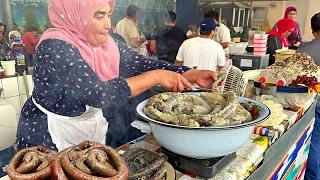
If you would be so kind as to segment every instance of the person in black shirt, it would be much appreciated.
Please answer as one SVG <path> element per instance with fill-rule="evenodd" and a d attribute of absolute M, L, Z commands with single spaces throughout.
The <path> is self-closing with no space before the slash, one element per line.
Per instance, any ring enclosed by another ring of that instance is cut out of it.
<path fill-rule="evenodd" d="M 175 62 L 178 51 L 181 45 L 187 38 L 185 32 L 181 29 L 177 27 L 175 27 L 176 23 L 176 15 L 173 11 L 169 11 L 165 13 L 164 22 L 164 27 L 160 28 L 152 34 L 151 40 L 150 49 L 157 54 L 159 60 L 165 60 L 168 62 L 173 63 Z"/>

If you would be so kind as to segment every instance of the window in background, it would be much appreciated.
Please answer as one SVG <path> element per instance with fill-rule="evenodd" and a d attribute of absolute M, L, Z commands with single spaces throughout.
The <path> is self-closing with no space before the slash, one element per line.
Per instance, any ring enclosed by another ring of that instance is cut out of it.
<path fill-rule="evenodd" d="M 264 22 L 267 17 L 268 11 L 268 7 L 255 7 L 254 10 L 253 25 L 253 27 L 259 27 L 264 24 Z"/>

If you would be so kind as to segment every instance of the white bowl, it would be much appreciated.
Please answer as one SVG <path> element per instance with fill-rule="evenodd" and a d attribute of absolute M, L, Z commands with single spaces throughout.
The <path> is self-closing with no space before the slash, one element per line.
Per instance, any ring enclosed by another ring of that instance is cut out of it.
<path fill-rule="evenodd" d="M 145 115 L 143 110 L 149 100 L 142 101 L 137 107 L 137 112 L 139 116 L 148 121 L 151 127 L 153 135 L 160 144 L 167 149 L 177 154 L 192 158 L 205 159 L 223 156 L 234 152 L 245 144 L 251 135 L 255 124 L 262 122 L 270 115 L 270 111 L 268 107 L 261 103 L 248 98 L 238 97 L 240 102 L 249 101 L 254 103 L 260 107 L 261 109 L 259 116 L 253 121 L 241 124 L 231 126 L 219 127 L 189 127 L 170 124 L 152 119 Z"/>
<path fill-rule="evenodd" d="M 234 152 L 245 144 L 252 134 L 254 126 L 230 130 L 223 130 L 217 131 L 190 129 L 182 129 L 171 127 L 166 127 L 162 125 L 155 123 L 150 123 L 151 128 L 152 132 L 158 143 L 167 149 L 177 154 L 188 157 L 192 158 L 203 159 L 207 159 L 211 158 L 224 156 L 230 154 Z"/>

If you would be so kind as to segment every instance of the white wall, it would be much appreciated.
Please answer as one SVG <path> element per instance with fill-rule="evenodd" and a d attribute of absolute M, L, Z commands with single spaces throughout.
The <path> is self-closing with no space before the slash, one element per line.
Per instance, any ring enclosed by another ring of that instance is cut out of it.
<path fill-rule="evenodd" d="M 312 34 L 311 25 L 311 19 L 313 15 L 319 12 L 320 12 L 320 0 L 310 0 L 309 5 L 309 7 L 307 13 L 302 15 L 306 20 L 306 22 L 304 28 L 304 41 L 310 41 L 314 38 Z"/>
<path fill-rule="evenodd" d="M 254 6 L 257 7 L 268 7 L 268 14 L 267 18 L 268 18 L 272 26 L 279 20 L 283 18 L 285 10 L 288 6 L 296 6 L 298 10 L 297 22 L 299 22 L 301 26 L 303 33 L 303 41 L 310 41 L 314 38 L 312 34 L 310 21 L 312 16 L 317 13 L 320 12 L 320 0 L 296 0 L 294 1 L 270 2 L 254 2 Z M 274 5 L 276 6 L 271 6 L 272 3 L 276 4 Z"/>

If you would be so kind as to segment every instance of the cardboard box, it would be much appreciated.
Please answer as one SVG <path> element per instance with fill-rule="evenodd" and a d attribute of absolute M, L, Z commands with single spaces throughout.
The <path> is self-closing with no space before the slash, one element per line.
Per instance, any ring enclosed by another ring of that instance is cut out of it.
<path fill-rule="evenodd" d="M 241 38 L 239 37 L 235 38 L 232 38 L 232 42 L 239 43 L 237 42 L 241 42 Z"/>

